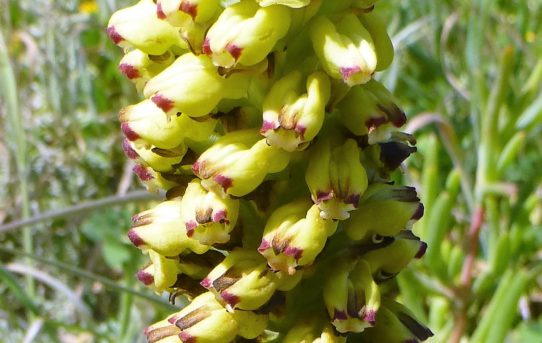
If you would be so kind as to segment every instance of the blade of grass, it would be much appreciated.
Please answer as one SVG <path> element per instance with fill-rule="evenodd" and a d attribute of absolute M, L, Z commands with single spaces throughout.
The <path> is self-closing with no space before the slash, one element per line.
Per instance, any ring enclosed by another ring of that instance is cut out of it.
<path fill-rule="evenodd" d="M 38 307 L 24 289 L 24 288 L 20 286 L 17 280 L 12 273 L 1 265 L 0 266 L 0 279 L 4 285 L 8 288 L 18 301 L 28 310 L 37 315 L 39 311 Z"/>

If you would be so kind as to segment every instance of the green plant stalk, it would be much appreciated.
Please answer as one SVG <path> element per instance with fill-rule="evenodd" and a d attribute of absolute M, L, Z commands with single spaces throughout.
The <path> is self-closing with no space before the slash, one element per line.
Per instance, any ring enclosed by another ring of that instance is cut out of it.
<path fill-rule="evenodd" d="M 425 150 L 425 162 L 422 174 L 422 187 L 423 192 L 422 201 L 427 212 L 428 213 L 432 213 L 433 204 L 437 196 L 439 188 L 438 185 L 439 168 L 438 151 L 438 143 L 437 138 L 434 134 L 430 134 L 428 141 L 428 147 L 426 152 Z M 425 238 L 430 230 L 428 218 L 423 216 L 416 226 L 420 228 L 420 236 Z"/>
<path fill-rule="evenodd" d="M 5 101 L 8 122 L 10 127 L 5 130 L 7 134 L 11 136 L 7 141 L 11 141 L 15 149 L 15 156 L 17 171 L 19 178 L 19 190 L 21 205 L 22 218 L 25 219 L 30 216 L 30 208 L 28 180 L 27 155 L 27 149 L 25 135 L 19 105 L 16 80 L 2 32 L 0 32 L 0 93 Z M 24 252 L 30 254 L 33 250 L 33 242 L 30 227 L 26 226 L 22 229 L 23 246 Z M 26 282 L 30 298 L 34 296 L 34 282 L 32 277 L 26 275 Z M 31 265 L 33 261 L 29 259 L 26 261 Z"/>

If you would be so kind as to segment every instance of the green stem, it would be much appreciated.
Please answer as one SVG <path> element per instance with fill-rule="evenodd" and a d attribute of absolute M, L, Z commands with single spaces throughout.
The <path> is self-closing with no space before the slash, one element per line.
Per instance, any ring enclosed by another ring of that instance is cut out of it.
<path fill-rule="evenodd" d="M 0 94 L 4 100 L 9 126 L 6 130 L 6 134 L 10 136 L 6 141 L 14 143 L 15 158 L 19 183 L 19 190 L 21 206 L 21 214 L 23 219 L 30 217 L 30 208 L 28 180 L 27 155 L 28 155 L 25 134 L 22 122 L 22 116 L 20 112 L 16 79 L 2 32 L 0 32 Z M 29 254 L 33 251 L 33 243 L 30 228 L 25 226 L 22 233 L 24 251 Z M 29 295 L 34 296 L 34 282 L 31 276 L 27 276 L 26 281 Z M 31 264 L 31 260 L 26 261 Z"/>

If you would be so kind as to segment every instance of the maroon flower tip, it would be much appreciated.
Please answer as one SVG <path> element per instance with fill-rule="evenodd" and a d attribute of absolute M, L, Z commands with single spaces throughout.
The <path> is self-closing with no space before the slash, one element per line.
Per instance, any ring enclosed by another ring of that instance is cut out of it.
<path fill-rule="evenodd" d="M 228 223 L 230 223 L 229 222 L 227 218 L 227 211 L 225 210 L 220 210 L 214 213 L 213 212 L 212 218 L 213 222 Z"/>
<path fill-rule="evenodd" d="M 206 37 L 202 45 L 202 50 L 203 54 L 207 55 L 211 55 L 212 53 L 212 51 L 210 45 L 209 39 Z"/>
<path fill-rule="evenodd" d="M 129 80 L 135 79 L 141 77 L 139 70 L 135 67 L 131 65 L 125 63 L 121 63 L 118 68 L 120 72 L 126 76 Z"/>
<path fill-rule="evenodd" d="M 114 44 L 118 44 L 124 40 L 124 39 L 116 30 L 114 26 L 111 26 L 107 28 L 107 33 L 110 38 L 113 42 Z"/>
<path fill-rule="evenodd" d="M 197 10 L 197 4 L 190 3 L 189 1 L 183 1 L 180 6 L 179 9 L 179 10 L 188 14 L 192 17 L 193 20 L 195 20 L 198 11 Z"/>
<path fill-rule="evenodd" d="M 296 125 L 295 127 L 295 131 L 298 133 L 301 138 L 303 138 L 307 128 L 305 126 L 301 125 Z"/>
<path fill-rule="evenodd" d="M 185 223 L 186 231 L 188 237 L 192 237 L 195 231 L 195 229 L 198 225 L 198 223 L 194 221 L 190 221 Z"/>
<path fill-rule="evenodd" d="M 192 170 L 195 175 L 198 175 L 201 167 L 201 163 L 198 161 L 197 161 L 192 164 Z"/>
<path fill-rule="evenodd" d="M 134 246 L 138 247 L 145 244 L 145 243 L 141 237 L 133 230 L 129 230 L 127 236 Z"/>
<path fill-rule="evenodd" d="M 397 108 L 396 107 L 396 111 L 394 111 L 394 115 L 391 119 L 392 123 L 395 127 L 400 127 L 404 125 L 406 123 L 407 119 L 406 115 L 401 109 Z"/>
<path fill-rule="evenodd" d="M 376 324 L 376 319 L 377 311 L 373 310 L 370 310 L 366 312 L 363 318 L 363 320 L 370 324 L 371 326 L 375 326 Z"/>
<path fill-rule="evenodd" d="M 128 140 L 133 141 L 137 140 L 141 137 L 130 127 L 129 123 L 125 122 L 121 123 L 121 130 Z"/>
<path fill-rule="evenodd" d="M 352 67 L 346 67 L 340 68 L 340 74 L 342 75 L 343 79 L 344 80 L 349 79 L 351 76 L 360 71 L 360 67 L 356 66 Z"/>
<path fill-rule="evenodd" d="M 210 279 L 206 277 L 206 278 L 203 279 L 200 283 L 201 286 L 207 289 L 210 289 L 212 287 L 212 283 L 211 279 Z"/>
<path fill-rule="evenodd" d="M 183 343 L 197 343 L 197 337 L 192 336 L 192 335 L 185 331 L 183 331 L 178 335 L 180 339 Z"/>
<path fill-rule="evenodd" d="M 140 217 L 140 215 L 138 214 L 136 214 L 132 216 L 131 219 L 132 224 L 133 224 L 139 221 Z"/>
<path fill-rule="evenodd" d="M 316 203 L 319 203 L 323 201 L 329 200 L 333 198 L 333 196 L 332 192 L 327 192 L 317 191 L 316 194 Z"/>
<path fill-rule="evenodd" d="M 285 255 L 294 257 L 295 260 L 299 260 L 302 257 L 303 251 L 302 249 L 295 247 L 288 246 L 284 251 L 284 253 Z"/>
<path fill-rule="evenodd" d="M 173 101 L 162 96 L 158 94 L 159 95 L 154 95 L 151 99 L 151 100 L 154 104 L 165 112 L 169 112 L 174 106 L 174 102 Z"/>
<path fill-rule="evenodd" d="M 219 174 L 215 176 L 214 176 L 213 180 L 218 184 L 222 186 L 223 190 L 225 191 L 233 185 L 233 180 L 230 178 L 226 176 Z"/>
<path fill-rule="evenodd" d="M 334 311 L 333 320 L 346 320 L 348 318 L 346 312 L 335 309 Z"/>
<path fill-rule="evenodd" d="M 148 286 L 154 283 L 154 278 L 152 274 L 148 273 L 143 270 L 139 270 L 136 275 L 137 279 L 145 285 Z"/>
<path fill-rule="evenodd" d="M 420 342 L 416 339 L 407 339 L 402 342 L 403 343 L 418 343 Z"/>
<path fill-rule="evenodd" d="M 420 202 L 416 210 L 412 216 L 411 219 L 416 220 L 418 220 L 422 218 L 424 214 L 424 205 L 421 203 Z"/>
<path fill-rule="evenodd" d="M 231 44 L 227 44 L 225 48 L 236 61 L 238 60 L 242 53 L 243 49 L 244 48 L 242 48 L 230 43 Z"/>
<path fill-rule="evenodd" d="M 239 296 L 232 294 L 227 291 L 222 291 L 220 294 L 220 295 L 224 302 L 228 304 L 233 308 L 240 302 L 240 300 Z"/>
<path fill-rule="evenodd" d="M 154 178 L 152 174 L 145 166 L 139 164 L 133 167 L 133 172 L 143 181 L 149 181 L 153 179 Z"/>
<path fill-rule="evenodd" d="M 385 116 L 381 116 L 379 117 L 372 117 L 366 120 L 365 123 L 366 127 L 370 129 L 375 129 L 384 124 L 387 122 L 387 118 Z"/>
<path fill-rule="evenodd" d="M 122 143 L 122 147 L 127 157 L 131 159 L 137 159 L 139 156 L 137 152 L 132 148 L 128 139 L 123 139 Z"/>
<path fill-rule="evenodd" d="M 165 19 L 166 17 L 166 16 L 162 9 L 161 4 L 162 3 L 158 2 L 156 10 L 157 18 L 161 19 Z"/>
<path fill-rule="evenodd" d="M 357 208 L 360 200 L 360 194 L 350 194 L 352 195 L 348 195 L 344 200 L 344 203 L 347 204 L 351 204 L 356 208 Z"/>
<path fill-rule="evenodd" d="M 427 243 L 423 242 L 422 241 L 420 247 L 415 257 L 417 259 L 419 259 L 423 257 L 426 252 L 427 248 Z"/>
<path fill-rule="evenodd" d="M 268 241 L 264 240 L 263 239 L 260 245 L 257 250 L 261 253 L 270 248 L 270 243 Z"/>
<path fill-rule="evenodd" d="M 268 121 L 264 120 L 262 124 L 262 126 L 260 130 L 260 133 L 264 133 L 270 130 L 273 130 L 279 127 L 278 123 L 276 124 L 273 122 Z"/>

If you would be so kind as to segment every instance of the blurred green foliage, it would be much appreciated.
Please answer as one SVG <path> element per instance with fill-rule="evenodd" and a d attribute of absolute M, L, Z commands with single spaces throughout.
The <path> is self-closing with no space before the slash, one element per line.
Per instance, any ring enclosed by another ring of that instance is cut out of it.
<path fill-rule="evenodd" d="M 536 0 L 500 1 L 381 1 L 378 5 L 386 8 L 397 53 L 391 69 L 378 76 L 395 94 L 411 120 L 405 129 L 416 134 L 419 151 L 409 161 L 400 177 L 417 186 L 426 207 L 426 215 L 413 229 L 430 244 L 426 257 L 397 278 L 397 288 L 401 290 L 401 300 L 437 333 L 431 342 L 541 342 L 542 338 L 541 254 L 542 250 L 542 59 L 542 3 Z M 140 187 L 130 173 L 131 165 L 121 152 L 117 116 L 118 109 L 137 100 L 132 85 L 116 71 L 121 52 L 108 41 L 104 29 L 111 12 L 132 3 L 126 0 L 68 1 L 43 0 L 0 0 L 0 29 L 3 39 L 3 58 L 0 79 L 0 335 L 7 342 L 141 342 L 140 328 L 165 314 L 168 304 L 137 285 L 133 275 L 143 262 L 138 251 L 129 246 L 124 234 L 131 214 L 145 208 L 135 201 L 81 212 L 69 212 L 74 205 L 116 194 L 120 199 Z M 11 222 L 61 209 L 67 210 L 60 215 L 25 226 L 2 230 Z M 8 73 L 15 77 L 10 85 Z"/>

